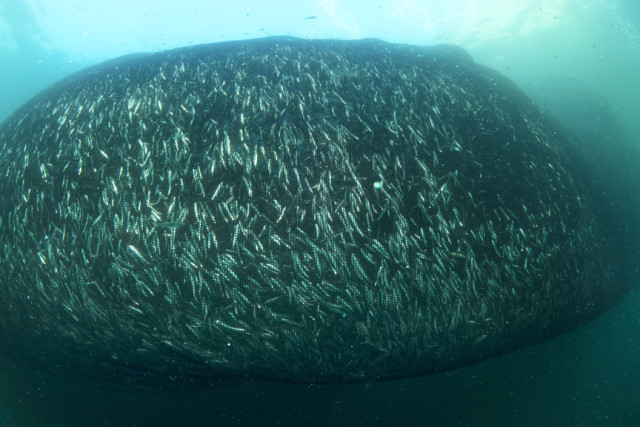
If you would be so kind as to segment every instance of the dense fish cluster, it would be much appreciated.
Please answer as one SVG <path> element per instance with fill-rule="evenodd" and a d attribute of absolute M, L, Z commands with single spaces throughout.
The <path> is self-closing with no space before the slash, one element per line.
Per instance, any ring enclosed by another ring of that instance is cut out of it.
<path fill-rule="evenodd" d="M 73 75 L 36 97 L 0 128 L 0 334 L 7 344 L 40 359 L 95 373 L 156 378 L 168 382 L 194 376 L 210 378 L 243 377 L 302 382 L 356 381 L 399 377 L 436 372 L 533 343 L 574 326 L 604 308 L 616 292 L 606 263 L 607 253 L 586 192 L 572 174 L 560 140 L 529 101 L 505 78 L 472 62 L 464 52 L 452 47 L 414 47 L 372 40 L 343 42 L 275 38 L 208 45 L 116 59 Z"/>

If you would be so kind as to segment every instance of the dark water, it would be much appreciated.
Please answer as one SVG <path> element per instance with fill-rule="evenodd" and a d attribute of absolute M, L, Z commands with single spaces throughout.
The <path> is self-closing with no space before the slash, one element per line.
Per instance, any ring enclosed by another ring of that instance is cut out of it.
<path fill-rule="evenodd" d="M 352 425 L 519 426 L 561 425 L 566 426 L 633 426 L 640 417 L 640 371 L 637 366 L 640 350 L 640 292 L 636 291 L 605 315 L 584 327 L 546 343 L 440 375 L 379 383 L 328 386 L 252 383 L 221 387 L 213 390 L 185 392 L 124 392 L 111 389 L 99 390 L 85 385 L 73 379 L 61 379 L 3 359 L 0 368 L 0 426 L 48 426 L 247 425 L 277 425 L 348 426 Z"/>

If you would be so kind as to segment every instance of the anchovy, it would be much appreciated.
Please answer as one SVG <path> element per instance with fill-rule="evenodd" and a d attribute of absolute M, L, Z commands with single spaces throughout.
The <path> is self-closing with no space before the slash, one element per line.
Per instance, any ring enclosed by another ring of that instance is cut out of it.
<path fill-rule="evenodd" d="M 14 347 L 51 357 L 51 363 L 74 366 L 103 377 L 157 376 L 163 385 L 193 377 L 236 377 L 308 382 L 365 381 L 439 372 L 494 353 L 513 350 L 585 320 L 610 303 L 604 296 L 621 293 L 607 268 L 610 256 L 588 194 L 564 152 L 562 137 L 522 94 L 495 72 L 474 64 L 465 53 L 451 47 L 400 46 L 377 41 L 315 41 L 280 38 L 207 45 L 119 59 L 82 72 L 39 95 L 0 126 L 0 332 Z"/>

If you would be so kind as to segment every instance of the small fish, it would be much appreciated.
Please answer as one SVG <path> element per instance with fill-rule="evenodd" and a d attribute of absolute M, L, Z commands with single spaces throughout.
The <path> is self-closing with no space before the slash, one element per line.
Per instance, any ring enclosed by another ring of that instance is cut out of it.
<path fill-rule="evenodd" d="M 155 228 L 164 229 L 176 229 L 181 227 L 185 225 L 185 223 L 181 222 L 161 222 L 155 224 Z"/>

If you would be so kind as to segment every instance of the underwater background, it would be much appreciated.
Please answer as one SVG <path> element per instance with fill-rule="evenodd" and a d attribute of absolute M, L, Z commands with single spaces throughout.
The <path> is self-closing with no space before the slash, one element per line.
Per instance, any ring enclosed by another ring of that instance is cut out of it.
<path fill-rule="evenodd" d="M 20 1 L 0 0 L 0 122 L 37 93 L 69 74 L 103 61 L 135 52 L 155 52 L 188 45 L 281 35 L 309 38 L 357 39 L 374 37 L 390 42 L 422 45 L 453 44 L 466 48 L 474 60 L 507 76 L 583 145 L 578 146 L 596 173 L 603 173 L 602 190 L 613 203 L 598 208 L 609 211 L 630 243 L 639 240 L 638 184 L 640 147 L 640 3 L 633 1 L 526 0 L 522 1 L 281 1 L 277 2 L 159 1 Z M 100 389 L 72 378 L 62 377 L 0 355 L 0 426 L 151 425 L 382 425 L 521 425 L 634 426 L 640 418 L 640 291 L 636 288 L 622 301 L 595 321 L 550 341 L 497 358 L 438 375 L 388 382 L 327 386 L 250 383 L 186 392 L 133 392 L 111 388 Z M 628 280 L 637 280 L 640 261 L 637 253 L 629 253 Z M 606 172 L 621 169 L 623 181 L 611 181 Z"/>

